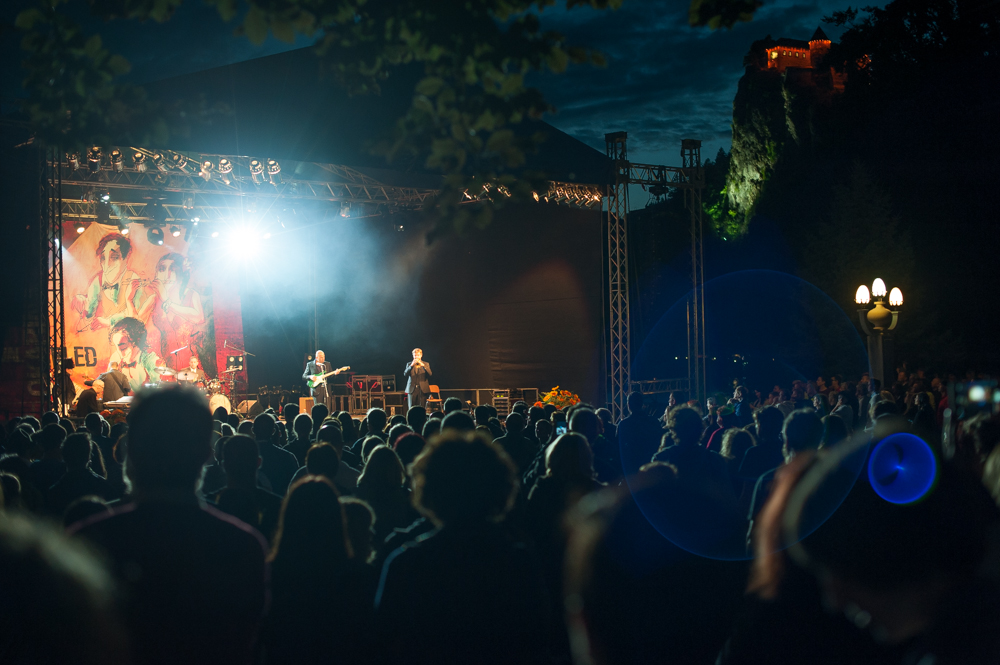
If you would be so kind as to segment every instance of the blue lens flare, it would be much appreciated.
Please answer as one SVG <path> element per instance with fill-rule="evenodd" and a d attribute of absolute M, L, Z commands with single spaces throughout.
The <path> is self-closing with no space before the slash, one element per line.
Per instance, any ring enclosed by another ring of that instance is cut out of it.
<path fill-rule="evenodd" d="M 937 477 L 937 462 L 934 454 L 929 445 L 919 437 L 905 433 L 898 433 L 887 437 L 876 445 L 870 457 L 868 467 L 868 475 L 871 485 L 878 495 L 887 501 L 896 504 L 909 504 L 920 500 L 931 490 Z"/>

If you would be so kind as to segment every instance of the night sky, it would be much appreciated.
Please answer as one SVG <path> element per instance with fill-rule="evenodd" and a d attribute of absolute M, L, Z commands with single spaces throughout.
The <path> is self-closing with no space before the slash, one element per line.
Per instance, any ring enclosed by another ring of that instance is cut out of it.
<path fill-rule="evenodd" d="M 618 12 L 549 10 L 542 16 L 546 27 L 564 32 L 570 42 L 596 48 L 607 54 L 608 68 L 577 67 L 560 76 L 546 75 L 533 78 L 559 112 L 546 118 L 550 123 L 603 152 L 605 131 L 629 131 L 629 157 L 634 161 L 678 165 L 681 138 L 700 138 L 703 142 L 703 157 L 713 157 L 720 147 L 729 150 L 732 102 L 742 70 L 742 58 L 753 41 L 767 36 L 808 39 L 825 16 L 848 5 L 845 0 L 825 0 L 809 3 L 782 0 L 764 3 L 753 22 L 722 31 L 690 28 L 687 23 L 687 3 L 683 0 L 627 0 Z M 223 23 L 213 8 L 189 0 L 166 25 L 127 23 L 95 24 L 111 49 L 125 55 L 134 66 L 130 78 L 138 82 L 156 80 L 308 46 L 307 39 L 290 46 L 272 38 L 259 47 L 232 33 L 233 25 Z M 20 96 L 21 72 L 15 67 L 5 67 L 0 74 L 0 89 L 5 100 Z M 7 63 L 22 60 L 17 37 L 6 28 L 0 42 L 0 54 Z M 4 24 L 10 25 L 24 0 L 19 0 L 0 9 Z M 833 40 L 840 33 L 825 24 L 824 29 Z"/>

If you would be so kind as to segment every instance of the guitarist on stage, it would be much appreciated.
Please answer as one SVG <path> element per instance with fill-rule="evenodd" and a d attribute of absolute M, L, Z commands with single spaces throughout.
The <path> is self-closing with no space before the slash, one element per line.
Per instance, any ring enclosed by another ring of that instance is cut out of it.
<path fill-rule="evenodd" d="M 329 401 L 330 394 L 326 381 L 327 376 L 337 374 L 350 368 L 346 366 L 338 369 L 332 369 L 330 365 L 325 362 L 325 352 L 317 349 L 315 360 L 308 362 L 302 377 L 309 387 L 311 396 L 316 404 L 323 403 L 333 412 L 332 406 Z"/>

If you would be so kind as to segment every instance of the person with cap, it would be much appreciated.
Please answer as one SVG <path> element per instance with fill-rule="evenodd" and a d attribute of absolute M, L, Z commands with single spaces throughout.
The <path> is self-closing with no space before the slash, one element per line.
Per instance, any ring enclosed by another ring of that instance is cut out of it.
<path fill-rule="evenodd" d="M 102 405 L 102 400 L 104 388 L 104 382 L 98 379 L 96 380 L 89 380 L 85 382 L 86 387 L 81 393 L 77 401 L 76 412 L 76 417 L 84 417 L 91 413 L 100 412 Z"/>

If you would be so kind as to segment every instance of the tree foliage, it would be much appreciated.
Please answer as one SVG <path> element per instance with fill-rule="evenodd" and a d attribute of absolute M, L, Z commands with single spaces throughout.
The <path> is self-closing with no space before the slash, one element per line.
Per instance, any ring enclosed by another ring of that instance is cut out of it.
<path fill-rule="evenodd" d="M 390 161 L 405 155 L 444 175 L 439 195 L 429 208 L 441 232 L 489 224 L 495 206 L 507 200 L 525 200 L 539 185 L 543 174 L 523 172 L 527 153 L 538 149 L 543 137 L 516 129 L 521 122 L 553 110 L 540 91 L 524 82 L 529 72 L 564 72 L 569 65 L 604 65 L 601 54 L 543 27 L 540 14 L 558 3 L 552 0 L 204 0 L 253 43 L 260 44 L 270 35 L 291 44 L 299 35 L 312 39 L 323 66 L 352 94 L 376 94 L 396 68 L 417 63 L 423 68 L 423 78 L 416 84 L 410 107 L 380 149 Z M 124 58 L 105 49 L 98 36 L 89 36 L 69 17 L 71 6 L 83 0 L 40 0 L 38 5 L 21 13 L 16 25 L 24 34 L 27 101 L 24 109 L 40 143 L 65 147 L 122 142 L 163 145 L 170 139 L 162 108 L 149 102 L 140 89 L 119 82 L 130 67 Z M 102 20 L 168 21 L 183 0 L 88 0 L 90 13 Z M 693 0 L 691 23 L 724 28 L 752 16 L 757 0 Z M 562 0 L 566 9 L 614 10 L 623 0 Z M 494 205 L 462 206 L 466 192 L 485 193 Z"/>

